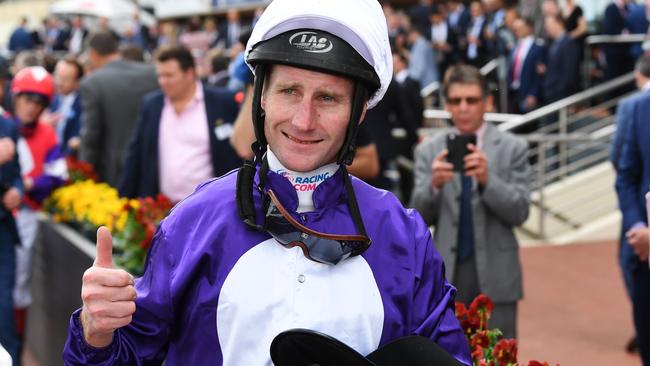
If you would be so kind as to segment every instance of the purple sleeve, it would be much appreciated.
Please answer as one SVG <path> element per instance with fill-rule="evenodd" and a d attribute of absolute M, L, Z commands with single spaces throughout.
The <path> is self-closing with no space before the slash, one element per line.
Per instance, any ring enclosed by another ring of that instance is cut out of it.
<path fill-rule="evenodd" d="M 169 287 L 172 270 L 171 259 L 172 255 L 167 249 L 164 232 L 162 225 L 155 234 L 148 258 L 146 271 L 142 278 L 138 278 L 135 285 L 137 293 L 136 308 L 132 323 L 116 331 L 111 344 L 104 348 L 94 348 L 86 343 L 83 334 L 83 330 L 79 318 L 80 310 L 75 311 L 72 316 L 63 355 L 65 365 L 138 365 L 161 364 L 166 356 L 174 317 L 174 313 L 171 305 Z"/>
<path fill-rule="evenodd" d="M 33 187 L 29 190 L 28 195 L 31 199 L 39 203 L 49 196 L 54 189 L 64 184 L 64 179 L 67 173 L 67 168 L 61 149 L 57 146 L 56 146 L 49 150 L 46 156 L 44 166 L 44 172 L 39 176 L 33 178 Z"/>
<path fill-rule="evenodd" d="M 40 203 L 51 194 L 54 189 L 63 185 L 64 181 L 59 177 L 44 175 L 35 178 L 31 189 L 28 193 L 29 197 L 35 201 Z"/>
<path fill-rule="evenodd" d="M 416 239 L 417 258 L 423 258 L 418 261 L 416 271 L 418 275 L 413 304 L 413 314 L 412 323 L 416 328 L 412 330 L 413 334 L 424 336 L 432 340 L 462 363 L 468 366 L 472 365 L 469 346 L 456 317 L 454 301 L 456 290 L 445 278 L 445 268 L 442 258 L 433 245 L 431 233 L 417 214 Z"/>

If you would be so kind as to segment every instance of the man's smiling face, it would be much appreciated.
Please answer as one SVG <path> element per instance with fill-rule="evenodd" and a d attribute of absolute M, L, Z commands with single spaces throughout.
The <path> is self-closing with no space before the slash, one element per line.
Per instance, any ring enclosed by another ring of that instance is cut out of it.
<path fill-rule="evenodd" d="M 338 76 L 282 65 L 273 66 L 263 92 L 261 105 L 265 112 L 264 132 L 271 150 L 286 168 L 294 171 L 303 172 L 311 171 L 336 160 L 336 156 L 344 141 L 351 109 L 354 84 L 352 80 Z"/>

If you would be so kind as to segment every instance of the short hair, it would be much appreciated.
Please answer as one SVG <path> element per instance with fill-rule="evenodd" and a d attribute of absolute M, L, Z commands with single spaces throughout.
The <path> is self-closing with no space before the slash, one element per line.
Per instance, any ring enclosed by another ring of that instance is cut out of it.
<path fill-rule="evenodd" d="M 644 55 L 639 58 L 638 59 L 635 64 L 635 70 L 637 71 L 643 76 L 647 78 L 650 78 L 650 56 L 648 55 Z"/>
<path fill-rule="evenodd" d="M 37 66 L 42 66 L 43 64 L 41 59 L 36 51 L 32 50 L 21 50 L 15 57 L 13 64 L 15 70 L 19 70 L 26 67 Z"/>
<path fill-rule="evenodd" d="M 218 55 L 215 55 L 210 59 L 211 69 L 212 72 L 215 73 L 222 71 L 227 70 L 229 65 L 229 58 L 223 55 L 222 55 L 216 54 Z"/>
<path fill-rule="evenodd" d="M 392 48 L 391 51 L 392 55 L 396 55 L 399 59 L 407 65 L 408 65 L 409 61 L 407 55 L 402 51 L 395 48 Z"/>
<path fill-rule="evenodd" d="M 525 17 L 519 17 L 520 20 L 527 26 L 532 29 L 536 28 L 535 27 L 535 23 L 533 19 L 533 18 L 527 16 Z"/>
<path fill-rule="evenodd" d="M 126 44 L 120 48 L 120 53 L 123 59 L 130 61 L 143 63 L 145 61 L 144 52 L 142 48 L 134 44 Z"/>
<path fill-rule="evenodd" d="M 59 62 L 65 63 L 70 65 L 73 66 L 76 72 L 76 79 L 79 80 L 84 74 L 84 70 L 83 66 L 74 55 L 66 55 L 66 56 L 62 58 Z"/>
<path fill-rule="evenodd" d="M 110 32 L 106 31 L 99 31 L 91 34 L 88 38 L 87 44 L 87 48 L 91 49 L 98 54 L 102 56 L 106 56 L 114 54 L 118 52 L 118 42 L 114 35 Z"/>
<path fill-rule="evenodd" d="M 195 69 L 195 62 L 193 57 L 191 53 L 187 48 L 180 46 L 168 46 L 160 49 L 157 53 L 155 58 L 157 62 L 166 62 L 172 60 L 176 60 L 179 64 L 181 70 L 186 71 L 190 69 Z"/>
<path fill-rule="evenodd" d="M 468 65 L 461 65 L 463 64 L 450 67 L 445 74 L 443 88 L 443 94 L 446 99 L 450 88 L 452 84 L 477 85 L 480 87 L 483 97 L 487 97 L 489 92 L 486 79 L 476 67 Z"/>

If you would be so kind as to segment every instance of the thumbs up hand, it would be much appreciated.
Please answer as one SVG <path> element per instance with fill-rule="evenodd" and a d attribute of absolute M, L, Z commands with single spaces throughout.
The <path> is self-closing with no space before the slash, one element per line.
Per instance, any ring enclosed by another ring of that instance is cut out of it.
<path fill-rule="evenodd" d="M 135 301 L 136 295 L 133 276 L 121 269 L 114 269 L 112 258 L 112 237 L 107 227 L 100 227 L 97 232 L 97 239 L 96 246 L 97 254 L 93 266 L 86 270 L 83 276 L 81 294 L 83 305 L 80 317 L 86 342 L 93 347 L 101 348 L 109 345 L 112 341 L 114 331 L 129 324 L 136 309 Z"/>

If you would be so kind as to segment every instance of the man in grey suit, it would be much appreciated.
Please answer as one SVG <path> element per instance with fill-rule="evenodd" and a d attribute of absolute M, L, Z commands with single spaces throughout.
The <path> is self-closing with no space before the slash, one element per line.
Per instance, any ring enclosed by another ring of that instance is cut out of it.
<path fill-rule="evenodd" d="M 99 32 L 88 36 L 89 59 L 93 72 L 81 82 L 80 89 L 84 119 L 81 134 L 80 158 L 92 164 L 101 179 L 112 186 L 117 186 L 119 180 L 127 143 L 133 130 L 141 100 L 145 94 L 158 88 L 157 78 L 153 66 L 122 60 L 118 51 L 118 42 L 110 32 Z"/>
<path fill-rule="evenodd" d="M 457 300 L 467 304 L 480 293 L 488 295 L 496 304 L 489 325 L 501 329 L 506 337 L 516 338 L 516 316 L 517 302 L 523 295 L 518 243 L 512 229 L 525 221 L 529 214 L 531 169 L 528 163 L 528 147 L 526 141 L 499 130 L 493 125 L 484 121 L 483 116 L 493 103 L 485 79 L 474 66 L 460 65 L 451 68 L 446 74 L 444 86 L 445 108 L 451 113 L 455 137 L 474 135 L 477 143 L 463 144 L 452 149 L 447 148 L 448 132 L 441 132 L 425 140 L 415 149 L 415 186 L 410 204 L 420 211 L 428 224 L 435 226 L 434 239 L 438 250 L 444 258 L 448 278 L 458 289 Z M 458 161 L 457 171 L 451 161 Z"/>

